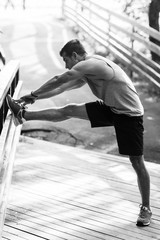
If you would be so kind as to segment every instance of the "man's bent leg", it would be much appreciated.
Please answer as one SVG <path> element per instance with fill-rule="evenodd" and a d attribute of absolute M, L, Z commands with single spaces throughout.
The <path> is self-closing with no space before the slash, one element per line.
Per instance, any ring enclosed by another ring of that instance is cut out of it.
<path fill-rule="evenodd" d="M 72 118 L 76 118 L 88 120 L 88 116 L 86 110 L 85 104 L 69 104 L 62 107 L 57 107 L 49 109 L 46 109 L 38 111 L 25 111 L 24 116 L 22 117 L 24 117 L 26 121 L 35 120 L 48 121 L 57 122 L 66 120 Z"/>
<path fill-rule="evenodd" d="M 139 217 L 137 221 L 137 225 L 142 226 L 146 226 L 150 224 L 150 220 L 152 213 L 151 214 L 150 203 L 150 177 L 148 172 L 145 166 L 143 156 L 131 156 L 129 157 L 133 167 L 137 175 L 138 184 L 142 199 L 142 204 L 140 213 Z"/>

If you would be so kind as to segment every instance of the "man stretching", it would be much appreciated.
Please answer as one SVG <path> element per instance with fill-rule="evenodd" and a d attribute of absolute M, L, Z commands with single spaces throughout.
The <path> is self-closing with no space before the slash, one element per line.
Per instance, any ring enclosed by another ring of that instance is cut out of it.
<path fill-rule="evenodd" d="M 137 221 L 137 226 L 149 226 L 152 213 L 150 207 L 150 178 L 144 163 L 143 150 L 143 118 L 144 110 L 135 88 L 132 82 L 123 70 L 113 62 L 99 55 L 88 56 L 83 46 L 79 40 L 75 39 L 68 42 L 60 51 L 60 55 L 63 59 L 68 70 L 64 73 L 54 77 L 49 80 L 39 88 L 29 94 L 22 97 L 18 100 L 13 100 L 8 94 L 7 101 L 10 109 L 13 114 L 15 125 L 21 124 L 25 121 L 36 120 L 42 120 L 56 122 L 72 118 L 76 118 L 88 120 L 90 121 L 92 127 L 99 127 L 114 126 L 119 150 L 119 154 L 128 155 L 131 163 L 137 175 L 138 184 L 142 200 L 142 204 L 140 206 L 140 212 Z M 78 104 L 69 104 L 62 107 L 48 109 L 37 111 L 29 111 L 25 109 L 24 105 L 28 104 L 32 104 L 37 100 L 49 98 L 60 94 L 65 91 L 83 86 L 86 82 L 88 84 L 92 92 L 98 99 L 97 101 L 93 102 Z"/>

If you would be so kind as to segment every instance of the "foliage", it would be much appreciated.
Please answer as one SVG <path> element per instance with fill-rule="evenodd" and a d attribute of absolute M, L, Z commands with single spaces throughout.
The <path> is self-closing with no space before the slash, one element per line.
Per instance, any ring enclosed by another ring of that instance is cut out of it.
<path fill-rule="evenodd" d="M 119 5 L 121 8 L 122 12 L 126 13 L 129 16 L 135 18 L 133 19 L 139 20 L 148 24 L 148 7 L 151 1 L 149 0 L 116 0 Z"/>

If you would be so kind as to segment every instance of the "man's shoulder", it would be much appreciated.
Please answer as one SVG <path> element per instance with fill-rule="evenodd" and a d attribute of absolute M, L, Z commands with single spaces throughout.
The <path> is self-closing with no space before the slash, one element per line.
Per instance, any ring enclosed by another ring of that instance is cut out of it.
<path fill-rule="evenodd" d="M 99 55 L 90 55 L 85 58 L 85 60 L 81 61 L 73 67 L 78 71 L 82 71 L 86 74 L 91 72 L 92 73 L 98 73 L 100 71 L 104 71 L 102 70 L 106 71 L 106 66 L 107 68 L 106 62 L 107 64 L 107 60 L 106 58 Z"/>
<path fill-rule="evenodd" d="M 107 58 L 103 57 L 104 56 L 93 54 L 95 55 L 88 55 L 86 58 L 86 62 L 88 60 L 92 61 L 99 60 L 107 61 Z"/>

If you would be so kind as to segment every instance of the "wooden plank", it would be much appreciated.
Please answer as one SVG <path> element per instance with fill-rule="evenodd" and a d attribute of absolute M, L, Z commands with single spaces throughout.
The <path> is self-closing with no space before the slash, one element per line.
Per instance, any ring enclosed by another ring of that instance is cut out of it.
<path fill-rule="evenodd" d="M 92 217 L 88 218 L 87 216 L 87 219 L 82 216 L 77 219 L 71 219 L 70 212 L 68 212 L 69 216 L 63 216 L 63 219 L 67 219 L 65 217 L 69 218 L 70 219 L 70 223 L 69 221 L 67 225 L 66 223 L 68 222 L 66 220 L 58 219 L 60 217 L 58 216 L 55 220 L 53 216 L 52 219 L 46 220 L 48 219 L 47 212 L 44 212 L 44 214 L 43 219 L 40 215 L 39 219 L 44 220 L 44 224 L 45 223 L 51 227 L 50 222 L 52 222 L 54 228 L 58 225 L 63 226 L 63 224 L 68 231 L 70 230 L 68 228 L 72 228 L 72 230 L 76 227 L 76 234 L 78 235 L 77 231 L 79 231 L 80 227 L 83 228 L 83 232 L 85 232 L 85 228 L 95 231 L 95 227 L 100 224 L 101 228 L 104 224 L 104 228 L 106 225 L 106 229 L 110 228 L 112 229 L 116 226 L 113 226 L 113 221 L 112 217 L 107 219 L 107 221 L 105 218 L 101 218 L 101 219 L 96 216 L 91 218 Z M 122 235 L 126 235 L 124 233 L 124 229 L 121 229 L 120 226 L 121 225 L 119 221 L 119 219 L 117 219 L 117 222 L 116 229 L 118 229 L 118 233 L 122 232 L 121 233 Z M 133 228 L 129 229 L 128 228 L 128 232 L 127 236 L 129 236 L 133 233 L 131 233 Z M 77 215 L 77 211 L 71 211 L 72 215 L 75 216 Z M 33 218 L 38 220 L 38 216 L 36 214 L 37 218 Z M 134 236 L 134 237 L 136 236 L 134 231 Z M 84 239 L 88 239 L 88 237 Z M 144 232 L 143 235 L 145 236 Z M 29 218 L 30 220 L 32 219 L 30 218 Z M 81 237 L 82 237 L 82 235 L 80 235 Z M 46 222 L 49 221 L 48 223 Z M 108 220 L 108 225 L 107 223 Z M 64 224 L 65 221 L 65 226 Z M 138 233 L 137 236 L 138 238 Z M 83 234 L 83 238 L 84 236 Z M 17 212 L 17 209 L 16 210 Z M 37 210 L 38 212 L 38 209 Z"/>
<path fill-rule="evenodd" d="M 126 212 L 126 205 L 128 206 L 128 202 L 133 203 L 129 206 L 132 210 L 131 212 L 135 214 L 134 218 L 136 218 L 137 214 L 138 214 L 138 210 L 137 208 L 133 211 L 138 203 L 138 202 L 131 198 L 126 200 L 123 194 L 117 194 L 112 190 L 113 191 L 109 190 L 106 189 L 106 193 L 102 192 L 96 194 L 92 194 L 90 198 L 88 196 L 91 191 L 91 190 L 87 192 L 84 193 L 80 188 L 79 192 L 67 190 L 69 189 L 67 187 L 64 193 L 64 197 L 57 193 L 53 185 L 53 191 L 55 191 L 55 195 L 54 193 L 46 194 L 48 198 L 48 201 L 52 201 L 54 205 L 56 200 L 57 201 L 68 206 L 76 206 L 82 208 L 89 209 L 92 211 L 103 213 L 101 212 L 105 211 L 109 211 L 105 208 L 105 204 L 110 204 L 110 205 L 115 202 L 120 201 L 121 203 L 121 211 L 122 209 L 124 215 L 127 215 L 127 219 L 128 217 L 128 210 L 130 213 L 130 209 L 129 211 L 128 208 Z M 155 220 L 160 220 L 159 218 L 160 212 L 160 207 L 158 210 L 158 205 L 153 205 L 152 203 L 152 208 L 154 215 Z M 26 193 L 24 190 L 23 193 L 24 195 L 28 194 L 28 192 L 29 191 L 30 194 L 34 194 L 35 190 L 29 189 Z M 38 195 L 38 197 L 42 196 L 43 192 L 37 192 L 37 197 L 35 194 L 34 197 L 36 200 Z M 15 188 L 18 190 L 24 189 L 25 185 L 20 186 L 22 187 Z M 73 199 L 71 202 L 70 197 L 74 198 L 75 197 L 79 199 L 77 200 Z M 101 203 L 100 207 L 96 208 L 95 205 L 97 206 L 98 203 Z M 43 199 L 43 201 L 47 201 L 46 199 Z M 66 192 L 69 192 L 68 195 Z M 23 200 L 22 203 L 24 202 Z"/>
<path fill-rule="evenodd" d="M 10 205 L 8 211 L 7 219 L 9 218 L 9 214 L 14 214 L 11 212 L 16 211 L 17 217 L 21 217 L 21 213 L 26 213 L 26 215 L 33 216 L 42 219 L 47 216 L 48 221 L 50 221 L 55 224 L 54 222 L 60 222 L 60 226 L 63 223 L 70 225 L 70 228 L 72 228 L 72 225 L 81 226 L 86 227 L 90 228 L 84 223 L 86 219 L 94 221 L 94 226 L 98 222 L 106 224 L 112 227 L 113 223 L 115 223 L 116 227 L 121 229 L 123 233 L 125 228 L 125 224 L 130 223 L 134 223 L 137 215 L 134 212 L 127 212 L 126 208 L 121 210 L 121 203 L 116 207 L 109 209 L 104 205 L 106 204 L 103 199 L 104 204 L 100 203 L 104 207 L 101 209 L 97 208 L 93 208 L 95 204 L 92 203 L 93 207 L 83 205 L 80 207 L 78 203 L 71 203 L 69 206 L 68 202 L 62 202 L 62 200 L 56 201 L 52 199 L 51 203 L 44 200 L 30 204 L 29 209 L 25 209 L 22 207 L 18 207 L 15 205 Z M 159 234 L 160 233 L 158 221 L 154 220 L 154 228 L 151 229 L 150 232 Z M 135 230 L 132 226 L 128 226 L 128 230 L 133 234 L 141 232 L 135 228 Z M 128 203 L 128 206 L 126 200 L 126 207 L 130 207 L 132 211 L 133 211 L 132 205 Z M 50 209 L 49 211 L 48 213 L 48 209 Z M 23 198 L 22 201 L 23 203 Z M 88 220 L 87 223 L 88 225 Z"/>
<path fill-rule="evenodd" d="M 79 213 L 79 210 L 74 208 L 72 208 L 72 211 L 68 209 L 63 211 L 63 210 L 60 205 L 63 203 L 61 202 L 59 206 L 60 209 L 57 208 L 57 206 L 52 202 L 49 207 L 46 199 L 46 207 L 44 207 L 45 202 L 43 201 L 45 200 L 41 200 L 42 203 L 37 205 L 37 201 L 35 201 L 35 206 L 31 205 L 29 205 L 29 208 L 31 209 L 26 210 L 26 209 L 17 211 L 19 210 L 18 209 L 16 206 L 14 207 L 13 208 L 16 213 L 19 219 L 19 215 L 18 212 L 22 212 L 22 213 L 26 212 L 27 216 L 32 210 L 32 214 L 40 215 L 44 212 L 44 216 L 51 216 L 52 220 L 50 222 L 54 223 L 55 225 L 55 221 L 54 218 L 56 218 L 56 222 L 58 218 L 59 219 L 62 221 L 66 222 L 66 217 L 69 221 L 69 224 L 72 223 L 76 224 L 78 221 L 78 225 L 79 225 L 82 227 L 86 227 L 92 229 L 93 226 L 97 224 L 97 221 L 100 221 L 105 222 L 103 223 L 109 225 L 107 226 L 113 228 L 112 224 L 113 220 L 111 219 L 113 219 L 107 211 L 106 217 L 108 220 L 109 221 L 108 224 L 107 223 L 106 219 L 105 221 L 104 212 L 102 212 L 103 215 L 102 215 L 98 217 L 97 213 L 95 211 L 95 216 L 90 214 L 85 212 L 87 211 L 83 208 L 81 209 L 83 210 L 82 212 L 85 217 L 85 219 L 92 216 L 93 219 L 89 219 L 89 224 L 87 220 L 87 225 L 84 225 L 84 220 L 82 217 L 82 215 L 80 216 L 77 218 L 77 213 Z M 118 225 L 122 224 L 121 218 L 116 217 L 117 221 L 116 222 L 116 228 L 120 227 Z M 134 231 L 133 226 L 131 226 L 130 229 L 128 227 L 128 231 Z M 20 196 L 16 196 L 18 200 L 20 198 L 20 200 L 23 204 L 23 202 L 20 197 Z M 59 209 L 64 214 L 57 214 L 59 211 Z M 93 222 L 94 216 L 95 218 L 95 223 Z M 49 212 L 47 212 L 47 209 L 49 209 Z M 44 218 L 40 217 L 38 218 L 42 219 Z M 57 212 L 55 212 L 56 208 Z M 45 217 L 45 221 L 46 223 L 46 219 Z M 125 229 L 124 227 L 123 232 Z M 30 196 L 29 199 L 31 199 Z M 34 212 L 37 211 L 37 213 Z M 28 219 L 31 220 L 31 218 Z M 126 222 L 128 222 L 127 219 Z M 144 234 L 143 234 L 144 236 L 146 235 Z M 111 221 L 111 226 L 110 224 Z M 148 232 L 147 235 L 148 237 Z M 75 220 L 74 218 L 75 216 Z"/>
<path fill-rule="evenodd" d="M 117 172 L 120 174 L 121 171 L 124 175 L 124 171 L 126 168 L 128 172 L 127 174 L 126 172 L 124 176 L 128 175 L 128 179 L 130 179 L 134 178 L 133 180 L 135 180 L 135 176 L 133 169 L 130 162 L 128 158 L 124 158 L 111 156 L 111 157 L 107 154 L 99 154 L 99 156 L 98 157 L 100 161 L 99 160 L 98 168 L 94 169 L 94 165 L 90 164 L 89 163 L 87 167 L 83 164 L 82 164 L 81 168 L 76 167 L 76 164 L 72 165 L 67 165 L 60 161 L 55 163 L 54 160 L 54 156 L 50 158 L 49 157 L 47 162 L 46 162 L 44 157 L 41 158 L 37 157 L 33 162 L 33 158 L 25 159 L 20 159 L 16 161 L 17 165 L 21 165 L 22 161 L 24 166 L 29 169 L 41 168 L 45 167 L 45 173 L 46 171 L 49 177 L 50 173 L 53 176 L 52 171 L 55 171 L 54 174 L 64 172 L 62 173 L 69 172 L 71 173 L 76 171 L 80 173 L 93 174 L 93 170 L 97 175 L 100 173 L 101 177 L 108 178 L 108 176 L 105 171 L 107 171 L 111 173 L 111 175 L 115 175 L 112 173 Z M 153 164 L 149 162 L 145 162 L 145 163 L 150 170 L 150 174 L 152 177 L 156 179 L 155 182 L 156 184 L 159 179 L 158 173 L 160 169 L 160 165 L 155 163 Z M 97 156 L 95 152 L 95 156 L 92 156 L 92 160 L 97 160 Z M 59 157 L 64 157 L 64 154 L 60 153 Z M 125 184 L 129 184 L 125 181 L 126 180 L 122 178 L 122 182 L 123 180 Z M 69 152 L 67 158 L 71 158 Z M 38 167 L 37 165 L 38 162 Z"/>
<path fill-rule="evenodd" d="M 3 239 L 14 240 L 43 240 L 41 239 L 50 240 L 46 238 L 41 238 L 40 236 L 36 236 L 36 234 L 33 234 L 30 232 L 21 231 L 17 228 L 12 227 L 10 226 L 4 225 L 4 229 L 3 233 L 4 237 L 1 239 L 5 238 Z M 56 240 L 60 240 L 55 238 L 54 238 Z"/>
<path fill-rule="evenodd" d="M 33 235 L 25 232 L 20 233 L 19 229 L 15 228 L 13 228 L 10 226 L 4 225 L 3 237 L 2 240 L 4 239 L 11 240 L 39 240 L 43 239 L 38 236 Z"/>
<path fill-rule="evenodd" d="M 21 142 L 16 160 L 15 171 L 12 183 L 12 190 L 5 223 L 8 230 L 13 229 L 12 235 L 16 231 L 18 237 L 23 236 L 23 231 L 27 234 L 33 234 L 41 239 L 50 239 L 54 238 L 65 239 L 84 239 L 88 240 L 101 239 L 105 239 L 109 240 L 116 239 L 132 240 L 136 239 L 143 240 L 157 239 L 160 234 L 159 223 L 160 225 L 160 204 L 157 198 L 158 196 L 156 190 L 157 185 L 155 180 L 155 188 L 152 199 L 155 203 L 153 209 L 153 219 L 151 225 L 146 228 L 140 228 L 136 227 L 135 223 L 138 213 L 138 204 L 139 200 L 138 191 L 135 182 L 136 177 L 127 158 L 103 154 L 50 143 L 43 143 L 39 141 L 35 144 L 36 140 L 25 138 L 25 143 Z M 159 165 L 147 163 L 153 175 L 159 176 Z M 27 143 L 30 151 L 25 150 Z M 125 172 L 129 173 L 125 176 L 121 174 Z M 114 175 L 113 180 L 110 175 Z M 4 236 L 7 237 L 7 231 Z M 26 235 L 27 240 L 30 238 Z"/>
<path fill-rule="evenodd" d="M 101 177 L 101 179 L 109 181 L 113 183 L 121 185 L 121 183 L 126 184 L 125 189 L 128 189 L 129 193 L 130 184 L 131 186 L 131 190 L 135 195 L 137 190 L 137 187 L 136 176 L 131 166 L 130 161 L 126 158 L 122 167 L 121 162 L 122 161 L 117 162 L 114 158 L 107 160 L 106 158 L 103 162 L 102 158 L 103 156 L 104 155 L 100 156 L 99 157 L 101 164 L 99 162 L 98 168 L 95 169 L 91 168 L 91 164 L 87 166 L 85 166 L 85 165 L 78 169 L 74 163 L 66 167 L 63 162 L 54 163 L 54 157 L 49 159 L 47 163 L 44 161 L 39 157 L 33 161 L 32 157 L 26 161 L 22 160 L 18 161 L 17 160 L 17 164 L 21 163 L 21 161 L 23 161 L 23 166 L 24 164 L 26 173 L 22 172 L 23 173 L 19 175 L 25 174 L 26 175 L 29 173 L 34 175 L 36 168 L 38 171 L 42 166 L 42 170 L 40 171 L 41 175 L 45 176 L 47 174 L 49 180 L 50 177 L 54 179 L 53 174 L 56 178 L 56 182 L 58 180 L 57 177 L 59 175 L 64 174 L 66 179 L 71 177 L 72 173 L 75 171 L 80 174 L 81 173 L 89 174 L 95 172 L 93 173 L 97 176 Z M 153 168 L 151 163 L 146 163 L 147 167 L 150 173 L 152 182 L 151 181 L 153 188 L 153 193 L 155 192 L 159 193 L 159 189 L 157 189 L 156 184 L 160 183 L 159 177 L 158 174 L 159 170 L 159 166 L 158 164 L 154 164 L 155 167 Z M 45 172 L 43 171 L 43 167 L 44 167 L 46 166 Z M 60 156 L 58 156 L 63 158 L 63 154 L 60 154 Z M 108 171 L 106 173 L 106 167 Z M 37 178 L 40 175 L 36 175 Z M 126 183 L 126 177 L 128 181 Z M 67 156 L 70 158 L 70 155 Z M 22 176 L 22 178 L 24 177 L 26 176 Z M 96 159 L 94 160 L 98 159 L 94 157 Z M 30 165 L 27 164 L 30 163 Z M 37 163 L 38 160 L 38 165 Z"/>
<path fill-rule="evenodd" d="M 106 171 L 102 164 L 101 170 L 99 166 L 94 172 L 95 174 L 100 176 L 103 181 L 105 181 L 109 182 L 112 188 L 114 188 L 113 184 L 115 181 L 115 186 L 117 183 L 119 188 L 121 185 L 121 189 L 122 193 L 124 191 L 126 192 L 126 196 L 130 194 L 129 199 L 133 200 L 132 195 L 139 196 L 136 179 L 136 177 L 132 169 L 128 160 L 126 159 L 125 163 L 131 169 L 126 171 L 126 168 L 121 168 L 121 173 L 120 175 L 120 170 L 118 162 L 113 168 L 112 165 L 109 168 L 108 166 L 109 172 L 104 172 Z M 159 194 L 159 190 L 156 186 L 156 182 L 158 185 L 159 181 L 157 182 L 158 176 L 156 179 L 155 175 L 154 177 L 155 173 L 154 171 L 152 175 L 151 173 L 151 178 L 152 182 L 151 183 L 153 188 L 151 191 L 151 196 L 152 204 L 156 206 L 156 202 L 153 198 L 152 200 L 152 195 L 155 196 L 155 194 L 158 198 Z M 56 173 L 57 169 L 57 167 L 55 167 L 56 171 L 51 168 L 50 164 L 49 163 L 48 168 L 52 169 L 51 172 L 44 173 L 44 171 L 40 171 L 40 174 L 44 176 L 44 178 L 47 173 L 48 175 L 48 179 L 52 178 L 52 174 L 56 177 L 56 181 L 58 181 L 57 177 L 58 173 Z M 66 185 L 68 179 L 67 174 L 67 169 L 66 171 L 63 163 L 63 168 L 62 168 L 58 165 L 59 174 L 63 174 L 65 177 L 66 182 L 65 183 Z M 79 169 L 78 173 L 85 173 L 88 175 L 91 173 L 84 167 L 85 168 L 81 168 L 81 172 Z M 24 177 L 25 178 L 24 174 L 25 175 L 31 174 L 31 171 L 27 172 L 27 167 L 28 166 L 24 165 L 26 170 L 25 173 L 23 170 L 22 175 L 22 181 Z M 68 174 L 69 178 L 76 170 L 75 167 L 73 168 L 73 164 L 71 164 L 72 168 L 70 172 Z M 126 185 L 125 181 L 124 177 L 128 177 L 127 181 L 129 181 L 129 176 L 131 180 L 130 182 L 131 186 L 130 188 L 130 185 Z M 33 166 L 33 175 L 34 175 L 36 167 L 36 166 L 37 165 Z M 36 176 L 37 180 L 41 177 L 37 175 Z M 103 172 L 100 174 L 98 170 L 99 169 Z M 126 174 L 128 171 L 127 175 L 123 173 L 125 170 Z M 53 162 L 53 160 L 51 157 L 50 161 Z M 33 158 L 29 159 L 33 162 Z M 75 186 L 73 190 L 74 191 L 75 191 L 76 185 Z M 157 168 L 157 174 L 158 172 L 158 166 Z M 35 159 L 35 164 L 37 164 Z M 39 156 L 37 159 L 39 159 L 40 160 Z M 41 163 L 39 162 L 38 166 Z M 118 171 L 118 176 L 116 176 L 117 174 Z M 54 181 L 54 178 L 51 180 Z M 123 187 L 122 182 L 123 184 L 125 183 Z M 131 191 L 128 189 L 131 188 Z M 132 194 L 129 193 L 132 191 Z M 63 157 L 63 153 L 62 156 L 59 157 Z M 39 170 L 37 167 L 37 171 Z M 120 182 L 119 184 L 116 182 Z"/>
<path fill-rule="evenodd" d="M 101 192 L 101 196 L 102 194 L 104 198 L 108 195 L 105 191 L 101 186 L 102 184 L 105 185 L 105 189 L 108 187 L 111 194 L 111 187 L 113 191 L 112 196 L 115 195 L 116 197 L 116 191 L 118 188 L 119 192 L 123 194 L 123 196 L 136 202 L 139 197 L 138 189 L 137 186 L 127 185 L 122 183 L 118 183 L 118 181 L 108 180 L 107 178 L 105 179 L 101 179 L 98 177 L 94 177 L 96 178 L 91 177 L 91 181 L 95 182 L 95 187 L 99 188 L 100 185 Z M 85 182 L 86 186 L 85 185 L 85 190 L 83 186 L 79 186 L 79 178 L 81 178 L 81 182 L 82 182 L 82 178 L 86 179 L 85 178 L 84 174 L 77 174 L 77 182 L 75 178 L 66 177 L 62 179 L 57 179 L 57 175 L 55 178 L 47 178 L 45 173 L 42 171 L 39 175 L 43 174 L 43 177 L 40 176 L 39 177 L 37 173 L 35 178 L 34 176 L 35 181 L 43 182 L 43 184 L 53 185 L 53 187 L 58 184 L 59 188 L 70 189 L 70 192 L 74 192 L 75 193 L 81 191 L 82 191 L 84 195 L 88 193 L 90 189 L 90 185 Z M 27 176 L 26 178 L 25 175 L 22 181 L 27 180 L 28 183 L 32 184 L 32 180 L 29 180 Z M 18 187 L 25 187 L 26 185 L 21 183 L 16 186 Z M 27 171 L 23 174 L 26 174 L 30 172 Z M 30 173 L 30 177 L 34 175 Z M 33 170 L 33 174 L 35 172 L 35 170 Z M 53 174 L 56 175 L 54 172 L 53 170 Z M 63 174 L 63 170 L 62 173 L 60 174 Z M 119 190 L 120 187 L 121 190 Z M 77 188 L 78 185 L 78 190 Z"/>

